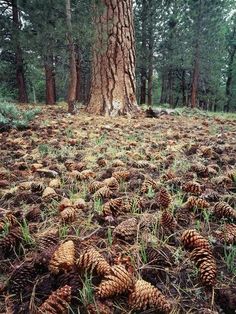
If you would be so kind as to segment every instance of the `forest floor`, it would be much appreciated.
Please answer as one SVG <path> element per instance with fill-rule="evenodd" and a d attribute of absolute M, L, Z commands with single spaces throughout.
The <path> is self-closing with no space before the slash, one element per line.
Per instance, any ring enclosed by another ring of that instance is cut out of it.
<path fill-rule="evenodd" d="M 70 313 L 158 313 L 158 308 L 168 313 L 236 313 L 236 119 L 230 116 L 196 114 L 164 115 L 156 119 L 140 117 L 136 119 L 120 118 L 93 117 L 82 112 L 75 116 L 68 115 L 63 107 L 42 107 L 42 111 L 28 129 L 23 131 L 12 130 L 0 134 L 1 155 L 0 176 L 0 292 L 0 313 L 65 313 L 69 303 Z M 192 255 L 192 250 L 200 247 L 203 251 L 196 260 Z M 138 280 L 142 279 L 159 289 L 163 295 L 146 283 Z M 194 229 L 189 237 L 185 231 Z M 200 267 L 204 262 L 208 263 L 205 269 Z"/>

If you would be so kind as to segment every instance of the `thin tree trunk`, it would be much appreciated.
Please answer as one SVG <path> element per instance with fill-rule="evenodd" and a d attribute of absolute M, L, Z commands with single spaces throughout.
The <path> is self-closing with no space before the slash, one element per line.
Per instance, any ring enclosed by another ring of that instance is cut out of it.
<path fill-rule="evenodd" d="M 147 93 L 146 89 L 147 75 L 147 29 L 147 21 L 148 5 L 148 1 L 146 0 L 142 0 L 142 4 L 141 21 L 141 60 L 140 79 L 141 83 L 140 90 L 140 104 L 145 104 L 146 102 L 146 97 Z"/>
<path fill-rule="evenodd" d="M 76 108 L 76 97 L 77 77 L 76 58 L 75 53 L 75 49 L 72 34 L 71 12 L 71 5 L 70 0 L 66 0 L 66 12 L 67 30 L 68 28 L 67 35 L 68 44 L 69 56 L 69 78 L 68 95 L 67 99 L 68 105 L 68 112 L 72 114 L 75 114 Z"/>
<path fill-rule="evenodd" d="M 112 116 L 131 114 L 140 110 L 137 105 L 136 96 L 135 69 L 135 54 L 134 29 L 132 11 L 132 0 L 102 0 L 103 7 L 97 11 L 97 15 L 95 19 L 96 31 L 96 39 L 93 51 L 93 62 L 91 88 L 91 95 L 88 107 L 88 111 L 95 114 L 104 114 Z"/>
<path fill-rule="evenodd" d="M 186 80 L 185 78 L 186 74 L 184 68 L 182 71 L 182 84 L 181 82 L 182 88 L 182 105 L 185 106 L 186 106 L 187 102 L 186 101 Z"/>
<path fill-rule="evenodd" d="M 164 69 L 163 68 L 162 75 L 162 84 L 161 84 L 162 86 L 161 91 L 160 104 L 163 104 L 167 102 L 167 86 L 166 73 Z"/>
<path fill-rule="evenodd" d="M 76 65 L 76 78 L 77 76 L 76 81 L 76 101 L 80 102 L 81 100 L 82 102 L 81 91 L 81 71 L 80 58 L 79 53 L 77 50 Z"/>
<path fill-rule="evenodd" d="M 234 59 L 236 52 L 236 46 L 235 46 L 230 53 L 229 60 L 228 69 L 226 85 L 226 91 L 227 103 L 225 107 L 224 108 L 225 111 L 229 112 L 231 100 L 232 100 L 232 89 L 233 71 L 233 65 Z"/>
<path fill-rule="evenodd" d="M 56 102 L 56 92 L 55 75 L 53 63 L 53 56 L 51 55 L 47 56 L 46 56 L 44 61 L 45 61 L 44 65 L 45 69 L 46 90 L 46 104 L 50 105 L 54 105 Z"/>
<path fill-rule="evenodd" d="M 199 9 L 196 24 L 196 35 L 195 33 L 196 40 L 195 51 L 194 55 L 193 68 L 193 72 L 191 90 L 191 108 L 195 108 L 197 105 L 197 99 L 198 87 L 200 71 L 200 44 L 201 28 L 202 10 L 203 0 L 199 0 Z"/>
<path fill-rule="evenodd" d="M 149 16 L 150 22 L 149 20 L 148 35 L 148 48 L 149 52 L 148 63 L 148 78 L 147 76 L 148 82 L 148 105 L 151 106 L 152 106 L 152 100 L 153 82 L 153 56 L 154 38 L 153 30 L 154 26 L 153 19 L 153 14 L 152 10 L 153 8 L 153 4 L 151 0 L 149 0 L 149 10 L 150 14 Z"/>
<path fill-rule="evenodd" d="M 24 71 L 24 64 L 21 47 L 20 48 L 19 35 L 20 23 L 19 18 L 18 5 L 17 0 L 12 0 L 12 4 L 13 22 L 13 39 L 15 47 L 15 55 L 16 73 L 16 77 L 18 92 L 18 101 L 22 103 L 26 103 L 28 102 L 28 98 L 25 80 Z"/>

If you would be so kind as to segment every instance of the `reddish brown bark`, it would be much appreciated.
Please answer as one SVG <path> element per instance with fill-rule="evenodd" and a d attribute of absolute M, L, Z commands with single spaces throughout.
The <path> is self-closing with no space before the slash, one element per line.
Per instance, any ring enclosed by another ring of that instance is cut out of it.
<path fill-rule="evenodd" d="M 20 48 L 19 35 L 20 23 L 19 18 L 18 5 L 17 0 L 12 0 L 11 5 L 12 3 L 13 24 L 13 37 L 15 48 L 15 54 L 16 74 L 16 79 L 18 91 L 18 101 L 22 103 L 27 103 L 28 101 L 27 91 L 26 86 L 24 72 L 24 64 L 21 47 Z"/>
<path fill-rule="evenodd" d="M 95 114 L 104 114 L 112 116 L 130 114 L 139 110 L 136 99 L 135 74 L 135 56 L 134 29 L 132 11 L 132 0 L 101 0 L 102 6 L 99 10 L 95 19 L 96 31 L 96 42 L 93 49 L 93 63 L 91 89 L 91 94 L 88 106 L 88 111 Z"/>
<path fill-rule="evenodd" d="M 54 105 L 56 102 L 56 93 L 55 74 L 53 62 L 53 56 L 51 55 L 45 57 L 45 65 L 44 63 L 45 68 L 45 72 L 46 88 L 46 104 L 50 105 Z"/>
<path fill-rule="evenodd" d="M 71 13 L 71 7 L 70 0 L 66 0 L 66 12 L 67 30 L 68 28 L 67 35 L 68 44 L 69 56 L 69 78 L 68 95 L 67 99 L 68 105 L 68 112 L 72 114 L 74 114 L 76 110 L 76 95 L 77 79 L 76 58 L 75 53 L 75 49 L 72 34 Z"/>

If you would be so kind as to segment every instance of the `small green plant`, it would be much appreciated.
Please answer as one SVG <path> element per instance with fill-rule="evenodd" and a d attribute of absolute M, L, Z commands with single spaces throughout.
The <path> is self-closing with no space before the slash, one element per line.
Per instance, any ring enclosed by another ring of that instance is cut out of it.
<path fill-rule="evenodd" d="M 227 249 L 226 244 L 224 247 L 224 259 L 226 263 L 227 267 L 228 270 L 234 275 L 236 275 L 236 263 L 235 265 L 236 257 L 236 246 L 234 245 L 231 246 L 230 249 Z"/>
<path fill-rule="evenodd" d="M 49 145 L 45 144 L 39 144 L 38 149 L 39 152 L 42 157 L 44 157 L 48 155 L 50 150 L 50 149 Z"/>
<path fill-rule="evenodd" d="M 111 228 L 109 226 L 107 232 L 108 242 L 111 247 L 113 241 L 112 232 Z"/>
<path fill-rule="evenodd" d="M 82 303 L 83 304 L 89 304 L 93 303 L 94 299 L 94 291 L 92 283 L 92 274 L 88 274 L 86 271 L 85 276 L 83 282 L 83 287 L 80 291 L 79 289 L 80 299 Z"/>
<path fill-rule="evenodd" d="M 101 214 L 103 210 L 103 203 L 101 199 L 99 198 L 98 198 L 94 200 L 94 211 L 98 213 L 99 214 Z"/>
<path fill-rule="evenodd" d="M 151 199 L 155 196 L 155 192 L 151 186 L 150 187 L 149 185 L 148 190 L 146 194 L 146 196 L 150 199 Z"/>
<path fill-rule="evenodd" d="M 72 128 L 69 127 L 65 129 L 65 133 L 68 138 L 73 138 L 74 136 L 74 132 Z"/>
<path fill-rule="evenodd" d="M 142 261 L 144 264 L 147 264 L 147 256 L 146 249 L 146 245 L 144 241 L 141 241 L 140 246 L 140 253 Z"/>
<path fill-rule="evenodd" d="M 69 230 L 69 226 L 67 225 L 63 225 L 59 227 L 59 238 L 61 239 L 65 239 L 67 237 Z"/>
<path fill-rule="evenodd" d="M 7 235 L 9 232 L 10 223 L 7 221 L 5 222 L 4 223 L 2 227 L 2 231 L 0 233 L 0 237 L 4 237 L 7 236 Z"/>
<path fill-rule="evenodd" d="M 29 226 L 26 220 L 24 219 L 22 223 L 21 222 L 20 226 L 22 233 L 23 240 L 26 244 L 30 245 L 34 243 L 34 242 L 31 236 Z"/>
<path fill-rule="evenodd" d="M 12 128 L 15 128 L 20 130 L 28 128 L 30 122 L 34 119 L 36 115 L 40 113 L 40 110 L 36 108 L 37 109 L 28 110 L 22 111 L 24 110 L 20 110 L 13 104 L 5 102 L 1 102 L 3 103 L 0 103 L 0 132 L 8 130 Z"/>
<path fill-rule="evenodd" d="M 98 145 L 103 145 L 107 137 L 106 134 L 102 134 L 100 137 L 95 140 L 95 144 Z"/>

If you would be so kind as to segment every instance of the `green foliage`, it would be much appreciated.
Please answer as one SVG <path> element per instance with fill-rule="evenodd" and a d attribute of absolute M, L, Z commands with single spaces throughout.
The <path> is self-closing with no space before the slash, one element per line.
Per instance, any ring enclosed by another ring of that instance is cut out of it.
<path fill-rule="evenodd" d="M 0 103 L 0 131 L 4 131 L 9 129 L 11 128 L 15 128 L 20 130 L 28 128 L 30 122 L 34 119 L 37 114 L 39 114 L 40 110 L 36 108 L 37 109 L 25 110 L 26 111 L 20 110 L 13 104 L 5 102 L 1 102 L 3 103 Z"/>

